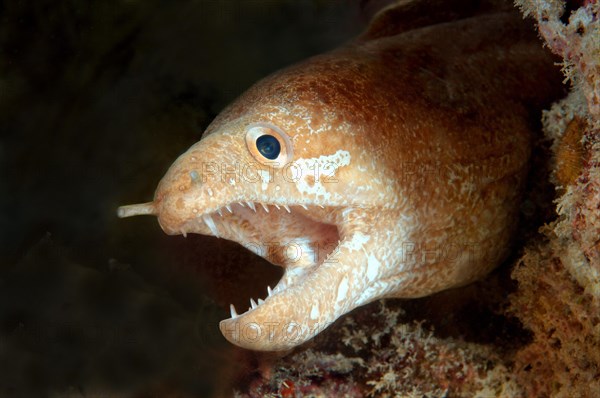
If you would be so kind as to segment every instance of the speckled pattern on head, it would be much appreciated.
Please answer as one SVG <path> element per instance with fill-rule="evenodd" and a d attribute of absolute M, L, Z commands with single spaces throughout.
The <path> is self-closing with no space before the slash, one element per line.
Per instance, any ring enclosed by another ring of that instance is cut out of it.
<path fill-rule="evenodd" d="M 532 30 L 515 11 L 456 17 L 453 21 L 411 26 L 406 32 L 396 18 L 398 8 L 381 11 L 365 34 L 338 49 L 275 73 L 256 84 L 226 109 L 209 126 L 202 139 L 176 160 L 160 183 L 152 203 L 120 207 L 119 215 L 155 214 L 167 234 L 199 233 L 236 241 L 286 270 L 280 282 L 246 312 L 240 314 L 231 306 L 231 318 L 220 322 L 221 333 L 233 344 L 253 350 L 286 350 L 305 342 L 350 310 L 383 297 L 418 297 L 470 283 L 488 273 L 506 257 L 517 220 L 521 192 L 528 168 L 533 120 L 539 120 L 539 111 L 560 93 L 560 73 Z M 276 138 L 282 150 L 274 161 L 263 156 L 256 139 L 266 134 Z M 277 250 L 263 250 L 266 244 L 275 242 Z"/>

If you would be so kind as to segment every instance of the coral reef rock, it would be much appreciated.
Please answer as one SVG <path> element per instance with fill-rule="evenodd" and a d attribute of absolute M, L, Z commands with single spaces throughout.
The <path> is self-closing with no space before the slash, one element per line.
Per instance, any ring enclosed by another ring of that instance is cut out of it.
<path fill-rule="evenodd" d="M 563 72 L 572 85 L 570 94 L 544 114 L 543 121 L 544 132 L 551 143 L 551 179 L 557 188 L 556 219 L 542 228 L 542 238 L 530 243 L 512 274 L 518 282 L 519 288 L 511 297 L 512 311 L 534 335 L 533 342 L 517 353 L 515 359 L 515 377 L 528 396 L 591 397 L 600 395 L 600 126 L 600 6 L 597 1 L 566 2 L 565 1 L 518 1 L 525 15 L 533 16 L 537 21 L 540 33 L 552 51 L 563 58 Z"/>

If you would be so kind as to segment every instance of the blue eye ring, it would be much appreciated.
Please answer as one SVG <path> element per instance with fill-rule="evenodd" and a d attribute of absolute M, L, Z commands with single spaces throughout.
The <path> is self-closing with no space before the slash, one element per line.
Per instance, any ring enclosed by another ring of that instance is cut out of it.
<path fill-rule="evenodd" d="M 281 146 L 277 138 L 268 134 L 264 134 L 266 135 L 259 136 L 256 141 L 256 146 L 261 155 L 270 160 L 275 160 L 279 155 L 281 151 Z"/>
<path fill-rule="evenodd" d="M 280 168 L 284 166 L 292 160 L 293 151 L 290 137 L 279 128 L 269 123 L 254 123 L 249 125 L 246 130 L 246 144 L 249 151 L 256 161 L 262 164 L 268 165 L 276 168 Z"/>

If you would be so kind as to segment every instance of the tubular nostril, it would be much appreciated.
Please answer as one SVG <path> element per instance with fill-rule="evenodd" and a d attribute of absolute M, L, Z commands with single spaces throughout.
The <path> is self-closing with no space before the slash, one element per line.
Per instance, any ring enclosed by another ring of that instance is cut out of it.
<path fill-rule="evenodd" d="M 123 206 L 119 206 L 117 213 L 118 217 L 122 218 L 141 215 L 156 215 L 157 211 L 154 202 L 149 202 L 147 203 L 138 204 Z"/>

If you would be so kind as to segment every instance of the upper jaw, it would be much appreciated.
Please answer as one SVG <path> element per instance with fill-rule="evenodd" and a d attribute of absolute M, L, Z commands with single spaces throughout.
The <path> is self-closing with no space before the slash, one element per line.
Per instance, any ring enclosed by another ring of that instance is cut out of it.
<path fill-rule="evenodd" d="M 201 212 L 193 208 L 190 215 L 185 215 L 182 221 L 165 223 L 161 222 L 162 215 L 158 214 L 161 227 L 169 234 L 180 234 L 195 233 L 233 240 L 243 244 L 245 240 L 264 240 L 265 237 L 261 230 L 273 229 L 268 227 L 272 220 L 280 219 L 284 217 L 295 218 L 302 216 L 324 222 L 330 219 L 333 207 L 312 204 L 284 202 L 280 200 L 276 201 L 244 200 L 234 200 L 210 209 L 205 209 Z M 244 223 L 244 228 L 240 229 L 238 224 Z"/>

